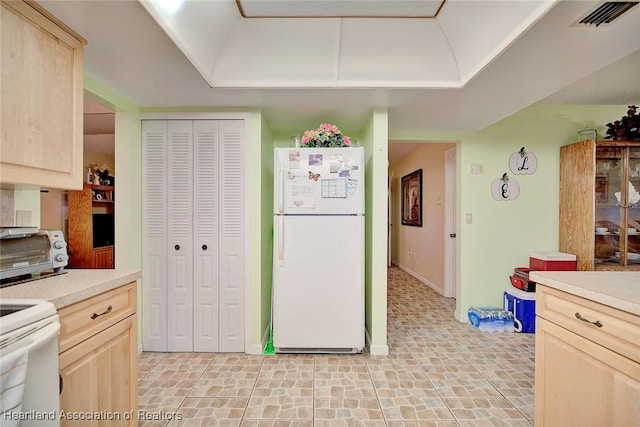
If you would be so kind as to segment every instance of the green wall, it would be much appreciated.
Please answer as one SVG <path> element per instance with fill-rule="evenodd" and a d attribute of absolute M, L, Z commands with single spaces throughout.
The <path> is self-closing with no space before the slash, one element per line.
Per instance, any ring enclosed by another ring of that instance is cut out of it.
<path fill-rule="evenodd" d="M 371 355 L 383 355 L 388 354 L 387 336 L 387 185 L 388 160 L 388 114 L 386 109 L 374 109 L 364 131 L 362 140 L 365 147 L 366 155 L 365 185 L 366 189 L 365 198 L 365 293 L 366 301 L 365 309 L 366 325 Z"/>
<path fill-rule="evenodd" d="M 389 136 L 394 140 L 459 141 L 458 160 L 458 205 L 457 220 L 459 253 L 458 260 L 456 317 L 465 322 L 469 306 L 502 305 L 503 291 L 510 286 L 509 278 L 515 267 L 528 266 L 530 253 L 536 251 L 558 251 L 559 147 L 578 140 L 578 132 L 586 127 L 597 128 L 600 140 L 604 137 L 605 124 L 619 118 L 626 113 L 626 106 L 569 106 L 539 105 L 530 107 L 480 131 L 472 133 L 454 133 L 402 132 Z M 520 194 L 518 200 L 507 202 L 496 202 L 490 195 L 491 182 L 506 172 L 520 183 Z M 513 175 L 509 169 L 509 156 L 523 147 L 537 157 L 537 171 L 532 175 Z M 474 175 L 469 173 L 469 164 L 484 164 L 484 174 Z M 466 213 L 473 214 L 473 224 L 465 224 Z"/>
<path fill-rule="evenodd" d="M 268 124 L 265 119 L 261 117 L 261 131 L 259 148 L 252 146 L 251 154 L 252 160 L 252 189 L 255 188 L 259 194 L 260 205 L 252 206 L 252 223 L 260 223 L 261 228 L 258 233 L 252 233 L 252 239 L 260 235 L 260 245 L 254 245 L 260 251 L 254 255 L 261 261 L 260 274 L 252 277 L 260 278 L 254 286 L 254 292 L 253 299 L 255 303 L 253 318 L 260 321 L 252 329 L 252 340 L 253 346 L 263 348 L 263 342 L 269 337 L 265 336 L 269 329 L 271 321 L 271 297 L 273 234 L 273 144 L 273 137 Z M 260 186 L 256 182 L 254 176 L 260 176 Z M 253 127 L 252 129 L 252 140 L 258 142 L 258 138 L 253 138 Z M 255 292 L 257 286 L 260 293 Z"/>

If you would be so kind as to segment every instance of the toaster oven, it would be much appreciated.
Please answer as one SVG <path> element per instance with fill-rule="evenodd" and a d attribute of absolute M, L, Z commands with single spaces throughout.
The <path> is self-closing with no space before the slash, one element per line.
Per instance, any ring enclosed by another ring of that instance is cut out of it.
<path fill-rule="evenodd" d="M 18 277 L 50 270 L 57 272 L 61 271 L 68 263 L 67 244 L 61 230 L 42 230 L 31 227 L 11 227 L 7 228 L 0 228 L 0 280 Z"/>

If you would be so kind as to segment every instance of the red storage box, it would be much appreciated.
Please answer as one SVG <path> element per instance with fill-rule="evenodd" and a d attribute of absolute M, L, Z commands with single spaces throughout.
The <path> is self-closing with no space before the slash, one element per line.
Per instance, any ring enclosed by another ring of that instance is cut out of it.
<path fill-rule="evenodd" d="M 514 269 L 514 274 L 510 278 L 511 284 L 516 288 L 526 292 L 535 292 L 536 282 L 529 280 L 529 272 L 534 270 L 524 267 L 519 267 Z"/>
<path fill-rule="evenodd" d="M 576 270 L 577 263 L 575 255 L 566 253 L 556 252 L 535 252 L 530 254 L 529 262 L 529 266 L 532 270 L 551 271 L 572 271 Z"/>

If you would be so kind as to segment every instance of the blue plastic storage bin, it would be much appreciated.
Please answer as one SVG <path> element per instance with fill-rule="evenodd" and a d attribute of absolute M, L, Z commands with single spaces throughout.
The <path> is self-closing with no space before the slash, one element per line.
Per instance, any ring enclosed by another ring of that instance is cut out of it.
<path fill-rule="evenodd" d="M 535 333 L 535 292 L 525 292 L 516 288 L 512 288 L 504 292 L 504 309 L 512 313 L 514 317 L 514 327 L 516 332 L 531 333 Z"/>

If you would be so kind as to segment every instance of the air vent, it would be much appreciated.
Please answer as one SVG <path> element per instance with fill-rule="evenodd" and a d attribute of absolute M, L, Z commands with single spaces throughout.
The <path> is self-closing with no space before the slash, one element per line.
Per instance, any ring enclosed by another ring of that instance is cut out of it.
<path fill-rule="evenodd" d="M 605 2 L 578 22 L 578 25 L 592 26 L 594 25 L 597 27 L 603 24 L 609 24 L 611 23 L 640 2 L 636 1 L 629 1 L 625 2 Z"/>

